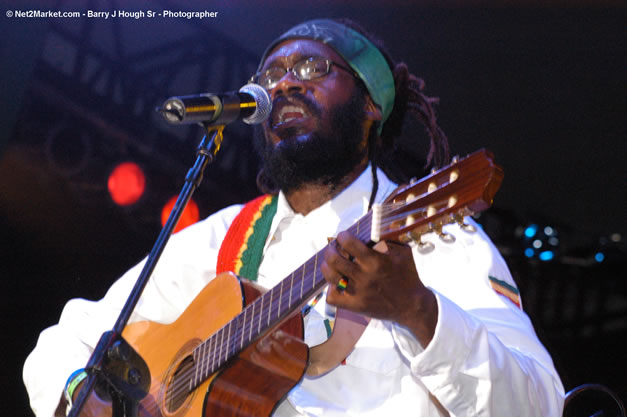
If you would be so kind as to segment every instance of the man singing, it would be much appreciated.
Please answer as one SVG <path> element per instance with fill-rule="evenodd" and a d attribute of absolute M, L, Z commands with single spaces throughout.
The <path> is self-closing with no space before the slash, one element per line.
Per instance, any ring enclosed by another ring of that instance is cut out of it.
<path fill-rule="evenodd" d="M 363 318 L 362 332 L 342 360 L 319 373 L 307 373 L 273 409 L 274 416 L 495 416 L 561 417 L 564 393 L 560 378 L 521 307 L 516 286 L 502 257 L 480 229 L 470 234 L 453 225 L 447 231 L 456 236 L 455 242 L 442 242 L 433 232 L 421 238 L 434 249 L 426 252 L 413 243 L 385 242 L 373 248 L 346 229 L 394 190 L 397 183 L 406 181 L 423 170 L 400 145 L 403 124 L 411 118 L 423 125 L 429 139 L 426 162 L 438 168 L 448 161 L 447 139 L 436 122 L 432 99 L 424 94 L 424 82 L 409 72 L 405 63 L 395 64 L 379 42 L 352 22 L 321 19 L 299 24 L 274 40 L 265 51 L 252 81 L 267 89 L 274 105 L 269 119 L 256 129 L 255 140 L 264 160 L 257 182 L 264 195 L 248 204 L 228 207 L 173 236 L 140 300 L 131 321 L 174 322 L 217 273 L 229 270 L 270 289 L 318 252 L 323 251 L 320 268 L 328 285 L 325 295 L 306 309 L 304 341 L 312 348 L 328 339 L 341 310 Z M 102 332 L 111 328 L 144 262 L 124 274 L 99 302 L 74 299 L 66 304 L 58 324 L 43 331 L 23 370 L 34 412 L 39 416 L 63 415 L 80 388 L 83 369 Z M 91 397 L 84 415 L 111 413 L 106 404 L 90 407 Z M 422 132 L 410 132 L 415 149 L 421 149 Z M 239 229 L 253 221 L 248 234 L 238 237 Z M 325 250 L 330 237 L 336 238 Z"/>

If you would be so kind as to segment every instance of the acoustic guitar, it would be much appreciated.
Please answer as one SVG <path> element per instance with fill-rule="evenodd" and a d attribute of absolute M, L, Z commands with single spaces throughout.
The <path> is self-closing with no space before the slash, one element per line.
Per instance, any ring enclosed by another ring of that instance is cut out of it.
<path fill-rule="evenodd" d="M 305 303 L 324 289 L 326 283 L 319 269 L 324 248 L 267 292 L 252 283 L 228 273 L 219 275 L 208 284 L 175 322 L 167 325 L 150 322 L 136 322 L 127 326 L 122 335 L 148 363 L 151 379 L 149 394 L 140 403 L 140 416 L 167 417 L 270 416 L 277 405 L 302 378 L 308 363 L 308 347 L 303 341 L 303 324 L 300 312 Z M 457 222 L 464 228 L 463 217 L 488 209 L 504 177 L 501 168 L 494 163 L 492 153 L 480 150 L 443 168 L 414 183 L 397 188 L 382 204 L 376 206 L 348 229 L 363 242 L 371 244 L 380 240 L 415 241 L 427 251 L 428 246 L 419 241 L 422 234 L 433 232 L 439 234 L 444 240 L 452 238 L 441 230 L 444 225 Z"/>

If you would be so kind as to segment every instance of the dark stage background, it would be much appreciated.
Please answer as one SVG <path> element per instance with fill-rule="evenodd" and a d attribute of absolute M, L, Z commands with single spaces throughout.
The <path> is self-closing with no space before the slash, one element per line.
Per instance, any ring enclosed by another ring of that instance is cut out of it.
<path fill-rule="evenodd" d="M 554 359 L 568 390 L 585 382 L 601 382 L 626 397 L 624 342 L 627 331 L 627 286 L 625 282 L 625 153 L 627 96 L 626 9 L 613 2 L 552 2 L 508 1 L 441 2 L 377 1 L 366 3 L 355 0 L 311 2 L 163 1 L 69 1 L 3 2 L 0 19 L 2 80 L 2 103 L 0 139 L 0 268 L 6 364 L 1 384 L 6 397 L 0 415 L 31 416 L 21 378 L 21 367 L 42 329 L 55 323 L 66 300 L 73 297 L 98 299 L 115 278 L 148 252 L 160 228 L 161 206 L 179 190 L 202 133 L 198 127 L 168 127 L 153 111 L 167 96 L 235 90 L 245 83 L 266 43 L 298 21 L 321 16 L 354 18 L 385 40 L 392 55 L 426 80 L 428 94 L 440 96 L 439 117 L 456 153 L 462 156 L 482 146 L 492 150 L 507 174 L 493 208 L 479 219 L 505 255 L 521 287 L 525 308 Z M 201 218 L 228 204 L 247 200 L 256 194 L 254 181 L 258 160 L 252 151 L 249 127 L 229 125 L 218 163 L 210 168 L 196 198 Z M 146 174 L 146 190 L 137 203 L 122 208 L 111 201 L 106 180 L 117 163 L 135 161 Z M 87 11 L 217 11 L 216 18 L 88 18 Z M 87 15 L 74 18 L 18 18 L 8 12 L 30 10 L 77 11 Z"/>

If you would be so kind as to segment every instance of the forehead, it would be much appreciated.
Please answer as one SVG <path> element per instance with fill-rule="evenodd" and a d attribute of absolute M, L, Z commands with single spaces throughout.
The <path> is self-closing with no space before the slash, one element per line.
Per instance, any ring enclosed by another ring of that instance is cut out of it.
<path fill-rule="evenodd" d="M 348 65 L 342 57 L 330 47 L 322 43 L 308 39 L 289 39 L 281 42 L 274 47 L 267 56 L 263 64 L 262 68 L 268 68 L 269 66 L 281 64 L 292 64 L 301 59 L 314 56 L 317 57 L 327 58 L 338 64 Z"/>

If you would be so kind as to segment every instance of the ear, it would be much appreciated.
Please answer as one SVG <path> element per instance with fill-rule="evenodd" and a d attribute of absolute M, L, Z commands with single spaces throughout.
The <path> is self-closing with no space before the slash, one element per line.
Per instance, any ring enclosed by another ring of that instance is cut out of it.
<path fill-rule="evenodd" d="M 366 115 L 366 120 L 377 121 L 381 121 L 382 117 L 381 111 L 378 105 L 375 104 L 368 93 L 366 96 L 366 101 L 364 106 L 364 110 Z"/>

